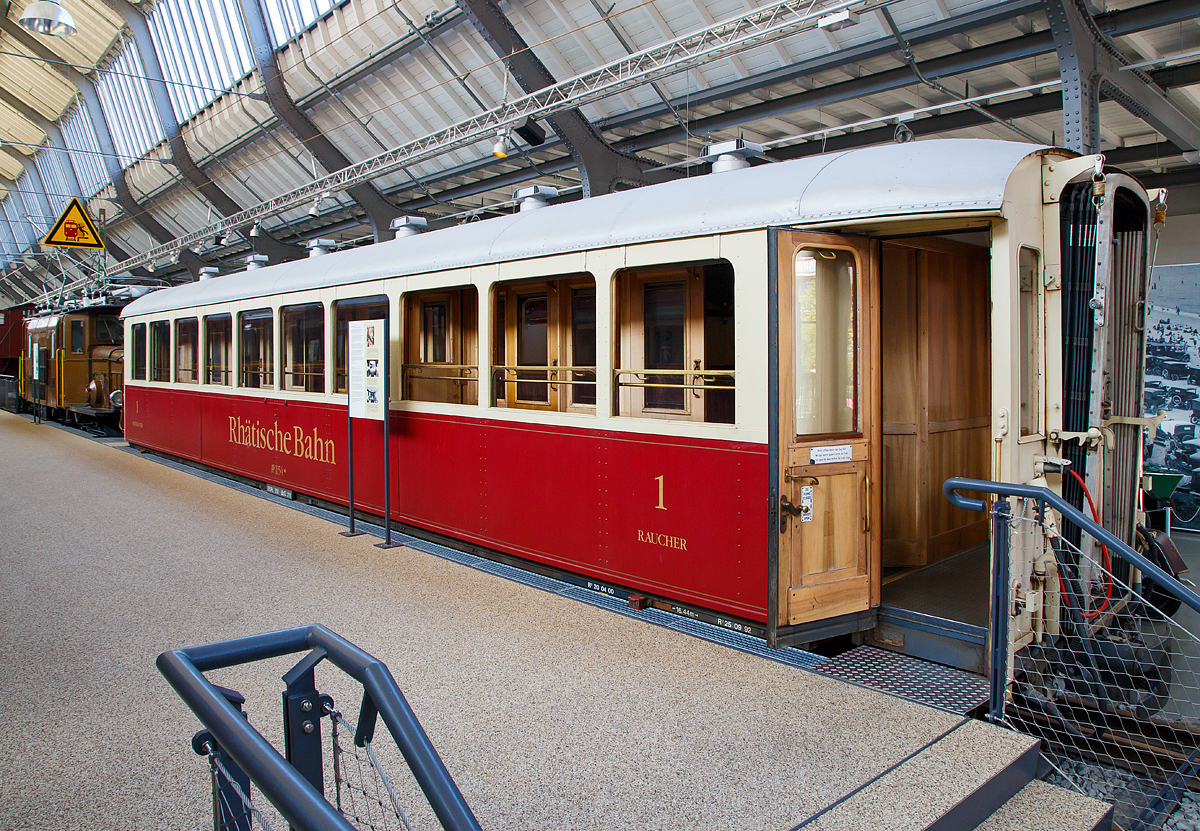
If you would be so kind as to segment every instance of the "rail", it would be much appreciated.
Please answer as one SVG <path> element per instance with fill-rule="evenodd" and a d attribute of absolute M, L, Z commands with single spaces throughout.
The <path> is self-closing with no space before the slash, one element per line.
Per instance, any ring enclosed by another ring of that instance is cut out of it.
<path fill-rule="evenodd" d="M 313 668 L 325 658 L 362 685 L 364 692 L 354 744 L 369 747 L 377 717 L 381 717 L 442 827 L 448 831 L 479 831 L 479 824 L 385 664 L 323 626 L 316 624 L 161 653 L 157 661 L 158 669 L 202 723 L 220 749 L 242 770 L 295 831 L 349 831 L 355 827 L 327 800 L 312 780 L 320 781 L 320 759 L 306 775 L 298 769 L 291 742 L 309 742 L 314 734 L 310 719 L 301 730 L 287 725 L 292 702 L 295 698 L 295 721 L 307 720 L 314 695 Z M 217 689 L 202 673 L 305 651 L 309 653 L 283 678 L 287 684 L 285 724 L 289 742 L 289 762 L 252 726 L 230 700 L 231 691 Z"/>

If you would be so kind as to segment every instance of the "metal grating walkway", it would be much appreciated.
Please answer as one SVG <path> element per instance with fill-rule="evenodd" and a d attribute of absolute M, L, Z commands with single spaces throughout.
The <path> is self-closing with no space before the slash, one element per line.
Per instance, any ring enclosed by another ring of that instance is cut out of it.
<path fill-rule="evenodd" d="M 825 675 L 861 685 L 920 703 L 965 715 L 989 700 L 988 682 L 985 677 L 916 658 L 868 646 L 860 646 L 838 656 L 826 660 L 814 670 Z"/>

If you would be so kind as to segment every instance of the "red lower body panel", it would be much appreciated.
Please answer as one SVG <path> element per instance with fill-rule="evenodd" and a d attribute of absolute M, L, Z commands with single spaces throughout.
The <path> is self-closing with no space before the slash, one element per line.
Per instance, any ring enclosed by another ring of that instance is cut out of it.
<path fill-rule="evenodd" d="M 667 437 L 416 413 L 392 412 L 392 517 L 396 520 L 510 554 L 668 598 L 761 622 L 765 621 L 767 584 L 767 449 L 765 445 Z M 334 502 L 347 504 L 347 422 L 345 409 L 323 404 L 126 386 L 126 435 L 130 442 Z M 382 515 L 383 491 L 382 422 L 354 421 L 355 506 Z"/>

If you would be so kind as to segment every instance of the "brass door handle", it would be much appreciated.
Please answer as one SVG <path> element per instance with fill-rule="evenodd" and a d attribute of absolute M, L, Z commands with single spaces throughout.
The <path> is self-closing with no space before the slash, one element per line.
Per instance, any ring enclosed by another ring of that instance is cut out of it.
<path fill-rule="evenodd" d="M 871 485 L 869 475 L 864 475 L 865 504 L 864 521 L 864 533 L 870 533 L 871 528 L 870 523 L 871 501 Z"/>
<path fill-rule="evenodd" d="M 819 481 L 817 477 L 809 475 L 793 474 L 790 467 L 785 472 L 785 481 L 792 482 L 798 481 L 811 480 L 812 485 L 815 486 L 819 485 Z"/>

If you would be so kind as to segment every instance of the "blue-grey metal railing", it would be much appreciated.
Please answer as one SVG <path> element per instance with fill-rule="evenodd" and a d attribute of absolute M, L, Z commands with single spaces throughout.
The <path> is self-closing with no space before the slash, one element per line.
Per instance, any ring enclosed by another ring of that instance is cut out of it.
<path fill-rule="evenodd" d="M 1140 570 L 1144 579 L 1153 581 L 1156 589 L 1167 593 L 1200 613 L 1200 596 L 1054 492 L 1042 487 L 952 477 L 943 484 L 943 494 L 956 507 L 979 512 L 989 512 L 984 501 L 963 496 L 961 492 L 989 493 L 997 497 L 991 509 L 993 539 L 990 644 L 990 692 L 989 719 L 996 723 L 1004 722 L 1008 675 L 1009 576 L 1011 548 L 1009 526 L 1013 519 L 1008 497 L 1031 499 L 1038 504 L 1038 519 L 1044 519 L 1046 506 L 1053 507 L 1062 517 L 1108 548 L 1111 556 L 1118 557 Z M 1132 831 L 1143 831 L 1156 826 L 1178 801 L 1187 784 L 1200 770 L 1200 747 L 1193 748 L 1189 756 L 1183 747 L 1174 770 L 1161 784 L 1147 807 L 1139 806 L 1140 812 L 1127 827 Z M 1082 593 L 1067 569 L 1063 591 L 1075 599 L 1068 604 L 1078 635 L 1083 636 Z M 1104 662 L 1103 649 L 1085 636 L 1081 664 L 1092 673 L 1092 678 L 1101 678 L 1100 667 Z M 1052 540 L 1060 572 L 1065 568 L 1058 543 Z"/>
<path fill-rule="evenodd" d="M 479 831 L 480 826 L 385 664 L 323 626 L 316 624 L 165 652 L 156 660 L 159 670 L 220 745 L 243 770 L 292 827 L 301 831 L 352 831 L 353 827 L 322 794 L 273 747 L 205 676 L 204 672 L 310 650 L 310 654 L 293 672 L 310 672 L 317 662 L 326 658 L 361 684 L 365 690 L 355 743 L 371 739 L 376 714 L 383 720 L 440 823 L 448 831 Z"/>
<path fill-rule="evenodd" d="M 987 512 L 987 506 L 983 501 L 962 496 L 959 491 L 994 494 L 1001 497 L 1019 497 L 1035 500 L 1054 508 L 1060 515 L 1109 548 L 1111 554 L 1119 556 L 1183 603 L 1200 613 L 1200 597 L 1172 576 L 1051 490 L 1042 487 L 953 477 L 944 482 L 943 492 L 947 499 L 957 507 L 978 512 Z"/>

